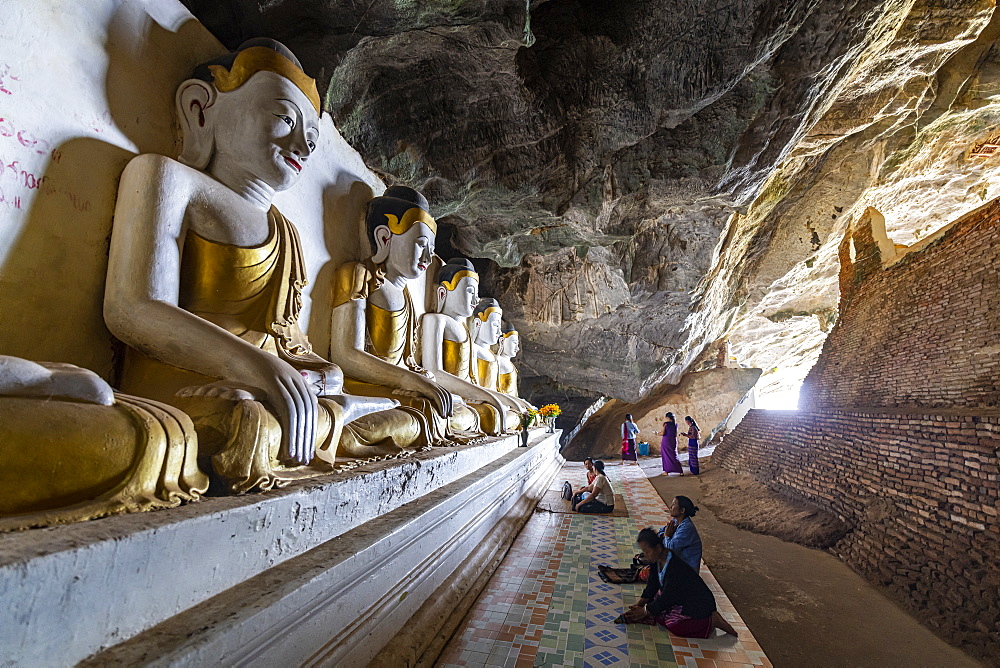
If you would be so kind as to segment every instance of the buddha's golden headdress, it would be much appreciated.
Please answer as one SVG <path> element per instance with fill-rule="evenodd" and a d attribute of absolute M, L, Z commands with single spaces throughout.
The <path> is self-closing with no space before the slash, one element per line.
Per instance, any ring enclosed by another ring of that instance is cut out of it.
<path fill-rule="evenodd" d="M 439 271 L 437 283 L 443 286 L 449 291 L 454 290 L 463 278 L 472 278 L 478 281 L 479 276 L 474 267 L 468 259 L 462 258 L 452 258 Z"/>
<path fill-rule="evenodd" d="M 429 227 L 432 234 L 437 235 L 437 223 L 428 211 L 429 207 L 427 201 L 420 192 L 407 186 L 395 185 L 386 189 L 382 195 L 374 198 L 369 202 L 366 218 L 366 227 L 373 254 L 378 252 L 374 231 L 381 226 L 387 226 L 394 235 L 402 234 L 418 223 L 424 223 Z"/>
<path fill-rule="evenodd" d="M 496 299 L 490 298 L 484 298 L 480 300 L 473 313 L 473 316 L 482 322 L 486 322 L 492 313 L 502 313 L 502 309 Z"/>
<path fill-rule="evenodd" d="M 238 89 L 255 74 L 264 71 L 273 72 L 291 81 L 309 100 L 317 114 L 321 114 L 321 102 L 315 80 L 305 74 L 298 60 L 287 47 L 274 40 L 260 38 L 245 42 L 236 51 L 198 66 L 194 73 L 194 78 L 212 82 L 221 93 Z"/>

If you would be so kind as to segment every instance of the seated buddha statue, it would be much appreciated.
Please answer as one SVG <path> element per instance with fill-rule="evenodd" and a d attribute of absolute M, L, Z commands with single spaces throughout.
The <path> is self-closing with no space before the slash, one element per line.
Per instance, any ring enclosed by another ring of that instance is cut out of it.
<path fill-rule="evenodd" d="M 147 400 L 114 393 L 111 387 L 94 372 L 66 364 L 41 363 L 0 355 L 0 490 L 0 530 L 18 529 L 91 519 L 117 513 L 178 506 L 182 501 L 195 501 L 208 489 L 208 478 L 197 467 L 197 438 L 190 418 L 175 408 Z"/>
<path fill-rule="evenodd" d="M 434 373 L 437 382 L 466 401 L 479 415 L 481 429 L 491 435 L 499 435 L 505 432 L 505 414 L 508 409 L 516 410 L 512 401 L 496 392 L 476 384 L 473 370 L 473 337 L 467 324 L 479 300 L 478 295 L 479 277 L 473 266 L 466 258 L 451 260 L 440 269 L 435 288 L 437 312 L 425 314 L 422 319 L 422 349 L 424 366 Z"/>
<path fill-rule="evenodd" d="M 112 231 L 104 309 L 106 325 L 127 347 L 120 373 L 122 390 L 177 406 L 192 417 L 197 430 L 200 456 L 209 463 L 214 482 L 232 493 L 268 489 L 292 479 L 327 469 L 335 459 L 344 433 L 356 419 L 397 406 L 392 399 L 344 396 L 341 369 L 314 353 L 298 323 L 306 277 L 297 229 L 271 204 L 276 193 L 292 187 L 308 163 L 318 140 L 320 101 L 314 81 L 305 75 L 294 55 L 279 43 L 261 38 L 245 43 L 236 51 L 197 67 L 175 94 L 184 143 L 178 160 L 150 153 L 134 157 L 122 175 Z M 372 431 L 401 426 L 389 419 L 361 425 L 362 437 L 343 439 L 349 444 L 386 442 Z M 390 454 L 399 448 L 375 447 L 348 455 Z"/>
<path fill-rule="evenodd" d="M 347 262 L 336 270 L 333 285 L 330 356 L 344 371 L 344 389 L 350 393 L 399 399 L 403 405 L 395 411 L 408 414 L 419 426 L 425 443 L 437 445 L 468 441 L 480 435 L 476 430 L 478 418 L 464 406 L 455 407 L 451 393 L 435 381 L 433 374 L 419 366 L 418 315 L 414 307 L 414 290 L 422 305 L 424 299 L 422 278 L 433 260 L 437 224 L 429 213 L 426 199 L 413 188 L 394 185 L 369 203 L 366 218 L 366 229 L 373 256 L 365 262 Z"/>
<path fill-rule="evenodd" d="M 518 380 L 518 373 L 512 359 L 519 353 L 520 347 L 519 333 L 509 322 L 505 321 L 501 325 L 501 334 L 496 355 L 498 368 L 497 379 L 497 390 L 502 393 L 519 399 Z M 535 408 L 529 403 L 521 399 L 522 404 L 529 408 Z"/>
<path fill-rule="evenodd" d="M 474 361 L 471 366 L 473 380 L 479 385 L 491 391 L 499 393 L 499 361 L 492 347 L 498 344 L 501 336 L 502 310 L 496 299 L 483 297 L 475 308 L 471 321 L 473 340 L 473 353 Z M 520 414 L 528 411 L 527 403 L 511 396 L 503 396 L 506 406 L 504 423 L 506 430 L 516 430 L 520 424 Z"/>

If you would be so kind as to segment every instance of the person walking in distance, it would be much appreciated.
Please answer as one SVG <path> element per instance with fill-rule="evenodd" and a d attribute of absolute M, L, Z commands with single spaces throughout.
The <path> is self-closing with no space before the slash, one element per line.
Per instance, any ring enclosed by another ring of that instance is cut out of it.
<path fill-rule="evenodd" d="M 685 419 L 687 430 L 684 435 L 688 438 L 689 468 L 692 475 L 699 475 L 698 449 L 700 434 L 699 426 L 691 416 L 686 416 Z"/>
<path fill-rule="evenodd" d="M 627 414 L 621 428 L 622 442 L 622 461 L 632 461 L 638 464 L 637 459 L 636 436 L 640 431 L 633 421 L 633 415 Z"/>
<path fill-rule="evenodd" d="M 683 475 L 683 469 L 677 457 L 676 448 L 677 444 L 678 428 L 673 412 L 666 412 L 660 447 L 663 472 L 661 475 Z"/>

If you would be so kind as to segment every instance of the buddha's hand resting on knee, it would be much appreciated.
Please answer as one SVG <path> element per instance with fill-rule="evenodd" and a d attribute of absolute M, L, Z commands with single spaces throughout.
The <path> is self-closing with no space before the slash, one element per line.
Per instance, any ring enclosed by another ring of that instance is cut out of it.
<path fill-rule="evenodd" d="M 419 374 L 408 376 L 403 387 L 396 389 L 393 393 L 402 396 L 422 397 L 430 401 L 436 412 L 443 418 L 451 416 L 453 412 L 452 394 L 432 380 Z"/>
<path fill-rule="evenodd" d="M 291 365 L 276 356 L 264 353 L 256 357 L 250 368 L 250 382 L 264 392 L 268 404 L 275 412 L 282 431 L 280 458 L 285 461 L 305 465 L 311 461 L 315 453 L 318 405 L 316 387 Z"/>

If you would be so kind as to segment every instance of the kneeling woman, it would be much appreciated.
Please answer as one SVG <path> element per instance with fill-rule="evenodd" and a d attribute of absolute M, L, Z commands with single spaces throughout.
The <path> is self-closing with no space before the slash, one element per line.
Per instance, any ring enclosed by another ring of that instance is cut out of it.
<path fill-rule="evenodd" d="M 637 541 L 651 567 L 647 586 L 641 598 L 618 619 L 615 623 L 630 623 L 661 624 L 676 636 L 694 638 L 709 638 L 716 627 L 731 635 L 738 635 L 732 626 L 724 620 L 717 610 L 713 594 L 697 572 L 682 559 L 675 556 L 664 546 L 656 532 L 646 527 L 639 533 Z"/>
<path fill-rule="evenodd" d="M 574 503 L 573 509 L 581 513 L 604 514 L 614 511 L 614 492 L 605 474 L 605 466 L 603 461 L 592 462 L 597 475 L 588 486 L 580 489 L 578 493 L 582 496 L 586 494 L 584 500 Z"/>

